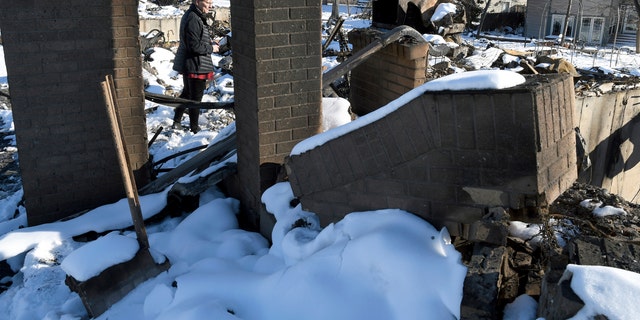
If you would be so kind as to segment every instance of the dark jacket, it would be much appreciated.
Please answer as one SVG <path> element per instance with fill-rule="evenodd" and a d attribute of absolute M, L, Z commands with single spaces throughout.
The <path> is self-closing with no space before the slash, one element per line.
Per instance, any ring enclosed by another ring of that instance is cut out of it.
<path fill-rule="evenodd" d="M 183 74 L 190 73 L 206 73 L 213 72 L 214 68 L 211 56 L 213 49 L 205 15 L 193 4 L 192 4 L 182 17 L 180 25 L 180 43 L 174 61 L 173 69 L 178 72 Z"/>

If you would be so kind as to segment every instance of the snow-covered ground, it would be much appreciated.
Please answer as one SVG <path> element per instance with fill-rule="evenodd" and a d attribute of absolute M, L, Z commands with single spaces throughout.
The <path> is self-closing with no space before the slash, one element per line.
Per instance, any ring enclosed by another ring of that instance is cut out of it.
<path fill-rule="evenodd" d="M 277 219 L 270 243 L 259 234 L 239 229 L 237 220 L 238 200 L 226 196 L 215 187 L 201 194 L 199 207 L 194 212 L 146 226 L 152 253 L 157 260 L 169 259 L 172 268 L 141 285 L 99 317 L 103 319 L 439 319 L 459 318 L 465 268 L 445 229 L 439 230 L 409 213 L 393 209 L 352 213 L 337 223 L 321 227 L 315 214 L 290 205 L 294 197 L 288 183 L 279 183 L 266 191 L 261 199 Z M 20 204 L 22 190 L 0 200 L 0 260 L 5 260 L 17 274 L 0 280 L 8 289 L 0 294 L 0 319 L 80 319 L 88 316 L 78 296 L 64 284 L 65 275 L 71 275 L 80 280 L 90 278 L 109 266 L 128 259 L 138 250 L 135 233 L 118 231 L 131 224 L 127 199 L 100 207 L 71 220 L 30 227 L 26 223 L 26 211 Z M 574 319 L 585 319 L 603 313 L 610 319 L 631 319 L 640 315 L 640 305 L 632 299 L 640 295 L 640 274 L 611 268 L 570 265 L 567 272 L 573 274 L 571 286 L 587 305 Z M 157 159 L 197 145 L 206 145 L 234 131 L 235 125 L 221 126 L 230 115 L 222 111 L 207 111 L 201 118 L 205 129 L 197 134 L 168 130 L 150 150 Z M 482 71 L 448 77 L 424 85 L 398 100 L 408 99 L 417 92 L 442 88 L 475 89 L 487 88 L 486 76 L 493 81 L 488 87 L 503 87 L 517 84 L 520 78 L 513 72 Z M 505 309 L 505 319 L 535 319 L 536 300 L 522 295 Z M 348 123 L 347 105 L 342 99 L 327 99 L 323 104 L 327 127 Z M 158 50 L 152 63 L 161 79 L 179 91 L 181 82 L 170 73 L 170 51 Z M 173 109 L 149 103 L 148 125 L 151 137 L 159 126 L 169 127 Z M 579 67 L 608 66 L 612 56 L 584 54 L 561 50 L 559 56 L 570 58 Z M 144 217 L 156 215 L 167 203 L 165 191 L 140 198 Z M 234 99 L 227 75 L 220 77 L 204 100 Z M 11 110 L 0 104 L 0 132 L 10 133 L 14 131 Z M 514 236 L 529 238 L 537 232 L 534 225 L 514 223 L 510 230 Z M 637 68 L 639 55 L 619 53 L 618 68 Z M 107 233 L 94 242 L 75 242 L 72 237 L 89 231 Z M 365 117 L 325 132 L 322 137 L 339 135 L 341 131 L 372 119 Z M 0 45 L 0 85 L 8 87 L 3 51 Z M 313 137 L 296 147 L 298 151 L 311 148 L 324 138 Z M 347 17 L 346 27 L 366 27 L 367 21 Z M 500 42 L 499 47 L 523 50 L 528 46 L 521 43 Z M 152 89 L 163 90 L 151 76 L 147 75 Z M 177 165 L 192 155 L 174 159 L 170 166 Z M 481 48 L 486 47 L 482 40 L 468 39 Z M 300 219 L 305 222 L 302 227 L 291 227 Z M 323 15 L 328 18 L 331 8 L 325 6 Z M 392 103 L 378 113 L 400 105 Z M 326 66 L 336 63 L 326 58 Z M 612 209 L 613 214 L 624 214 Z"/>

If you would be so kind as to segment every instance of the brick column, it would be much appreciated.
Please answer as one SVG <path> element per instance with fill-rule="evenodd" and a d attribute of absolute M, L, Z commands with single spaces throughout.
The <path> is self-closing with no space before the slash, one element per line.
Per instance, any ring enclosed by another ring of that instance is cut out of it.
<path fill-rule="evenodd" d="M 258 214 L 263 210 L 260 198 L 264 187 L 260 180 L 260 165 L 267 163 L 281 164 L 296 143 L 318 132 L 320 125 L 321 87 L 321 8 L 319 0 L 299 1 L 295 0 L 271 1 L 248 0 L 231 2 L 231 20 L 233 32 L 234 50 L 235 111 L 237 116 L 238 148 L 238 166 L 241 189 L 241 201 L 247 226 L 257 228 L 260 223 L 267 229 L 265 218 L 270 216 Z"/>
<path fill-rule="evenodd" d="M 427 79 L 426 75 L 428 51 L 428 44 L 423 42 L 419 43 L 405 43 L 393 42 L 374 54 L 360 65 L 352 70 L 350 78 L 350 94 L 349 98 L 353 113 L 362 116 L 383 106 L 411 90 L 425 83 Z M 354 53 L 361 50 L 378 38 L 383 37 L 383 32 L 375 29 L 355 29 L 349 32 L 349 40 L 352 44 Z"/>
<path fill-rule="evenodd" d="M 35 0 L 34 1 L 0 2 L 0 18 L 10 89 L 26 206 L 30 225 L 54 221 L 85 210 L 116 201 L 125 195 L 107 116 L 105 104 L 100 84 L 108 73 L 114 76 L 129 154 L 140 186 L 150 179 L 143 169 L 148 160 L 147 142 L 138 30 L 137 0 L 66 1 L 62 2 Z"/>

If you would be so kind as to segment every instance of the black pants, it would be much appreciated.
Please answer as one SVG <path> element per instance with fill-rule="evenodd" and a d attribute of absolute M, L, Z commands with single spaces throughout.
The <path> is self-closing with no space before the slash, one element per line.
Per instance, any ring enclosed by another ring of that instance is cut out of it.
<path fill-rule="evenodd" d="M 189 78 L 189 77 L 183 74 L 183 83 L 184 87 L 182 92 L 179 97 L 182 98 L 200 102 L 202 99 L 206 85 L 206 80 L 202 79 Z M 188 108 L 189 121 L 191 129 L 198 127 L 198 121 L 200 110 L 197 108 Z M 180 123 L 184 113 L 187 108 L 183 107 L 176 107 L 173 120 L 177 123 Z"/>

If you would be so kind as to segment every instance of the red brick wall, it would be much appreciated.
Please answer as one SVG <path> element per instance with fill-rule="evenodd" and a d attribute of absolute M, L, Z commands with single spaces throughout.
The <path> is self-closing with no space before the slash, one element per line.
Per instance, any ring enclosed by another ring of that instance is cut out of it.
<path fill-rule="evenodd" d="M 400 208 L 421 216 L 437 226 L 449 226 L 452 234 L 459 234 L 458 223 L 467 224 L 481 218 L 489 207 L 499 206 L 521 209 L 531 206 L 546 206 L 577 179 L 575 143 L 573 124 L 574 92 L 571 78 L 563 74 L 541 77 L 531 77 L 527 84 L 509 89 L 490 91 L 456 91 L 428 92 L 379 120 L 299 155 L 292 156 L 286 164 L 294 194 L 299 197 L 304 208 L 319 215 L 323 224 L 336 221 L 349 212 L 387 208 Z"/>
<path fill-rule="evenodd" d="M 143 168 L 148 159 L 142 76 L 138 39 L 137 0 L 62 1 L 35 1 L 0 2 L 0 27 L 3 33 L 4 49 L 10 87 L 20 164 L 29 223 L 33 225 L 57 220 L 78 212 L 120 199 L 124 192 L 100 84 L 108 74 L 114 75 L 120 109 L 130 157 L 140 186 L 148 182 L 148 175 Z"/>

